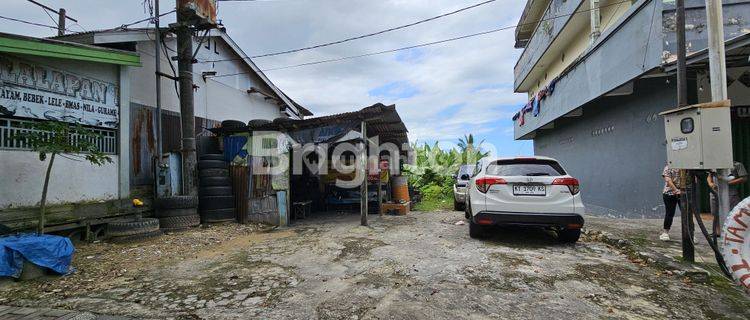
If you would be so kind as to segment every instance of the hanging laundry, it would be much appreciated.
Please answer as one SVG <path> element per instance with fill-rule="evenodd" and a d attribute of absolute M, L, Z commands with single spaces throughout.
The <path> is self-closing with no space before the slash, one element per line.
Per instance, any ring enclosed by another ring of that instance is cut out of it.
<path fill-rule="evenodd" d="M 535 94 L 533 99 L 532 108 L 533 115 L 536 117 L 537 114 L 540 107 L 541 102 L 539 98 L 538 94 Z"/>
<path fill-rule="evenodd" d="M 535 99 L 532 99 L 522 108 L 520 116 L 520 121 L 519 126 L 523 126 L 525 123 L 525 114 L 533 111 L 533 100 Z"/>
<path fill-rule="evenodd" d="M 541 89 L 537 95 L 540 101 L 545 99 L 547 96 L 548 89 L 546 87 L 542 89 Z"/>
<path fill-rule="evenodd" d="M 547 95 L 550 96 L 552 95 L 555 89 L 556 83 L 558 80 L 558 78 L 553 78 L 547 87 Z"/>
<path fill-rule="evenodd" d="M 519 119 L 520 115 L 520 111 L 518 112 L 516 112 L 512 118 L 512 121 L 515 121 Z"/>

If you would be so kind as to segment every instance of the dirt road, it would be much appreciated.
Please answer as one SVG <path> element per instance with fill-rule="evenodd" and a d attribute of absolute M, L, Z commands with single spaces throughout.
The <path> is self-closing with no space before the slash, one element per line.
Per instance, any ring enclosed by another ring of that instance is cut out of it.
<path fill-rule="evenodd" d="M 306 221 L 286 229 L 262 233 L 230 225 L 166 236 L 136 245 L 89 244 L 80 246 L 75 262 L 79 270 L 75 275 L 60 279 L 31 283 L 11 283 L 0 287 L 0 304 L 23 306 L 43 306 L 141 318 L 298 319 L 485 319 L 577 318 L 586 319 L 613 318 L 642 319 L 665 318 L 699 319 L 723 318 L 750 319 L 750 301 L 737 291 L 724 285 L 694 284 L 650 266 L 632 262 L 621 252 L 600 242 L 584 240 L 575 245 L 559 245 L 551 234 L 537 230 L 500 230 L 494 238 L 482 241 L 468 238 L 468 225 L 455 225 L 464 218 L 457 212 L 416 212 L 406 217 L 371 217 L 371 227 L 358 226 L 359 216 L 334 216 Z M 187 242 L 195 245 L 181 248 Z"/>

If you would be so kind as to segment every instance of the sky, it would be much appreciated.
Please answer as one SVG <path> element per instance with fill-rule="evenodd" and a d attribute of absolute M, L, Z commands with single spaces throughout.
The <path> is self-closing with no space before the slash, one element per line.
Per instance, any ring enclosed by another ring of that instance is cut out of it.
<path fill-rule="evenodd" d="M 409 131 L 410 141 L 433 143 L 437 141 L 444 147 L 456 146 L 458 138 L 471 133 L 477 141 L 484 140 L 486 149 L 499 156 L 533 155 L 532 143 L 528 141 L 514 141 L 512 116 L 524 102 L 526 95 L 513 93 L 513 67 L 522 50 L 513 48 L 515 30 L 509 29 L 487 35 L 403 51 L 331 63 L 264 72 L 274 83 L 296 101 L 309 109 L 317 116 L 356 110 L 376 103 L 395 104 Z M 218 17 L 227 29 L 227 33 L 250 55 L 289 50 L 370 33 L 432 17 L 478 3 L 482 0 L 260 0 L 239 2 L 219 2 Z M 284 55 L 253 59 L 262 70 L 410 46 L 517 24 L 525 2 L 520 0 L 498 0 L 491 3 L 423 24 L 376 36 L 318 49 Z M 66 26 L 71 32 L 110 28 L 148 17 L 142 0 L 37 0 L 53 8 L 63 7 L 79 23 Z M 25 0 L 4 0 L 2 15 L 49 25 L 55 25 L 43 10 Z M 48 28 L 0 20 L 0 32 L 4 32 L 41 37 L 56 35 L 56 31 Z M 174 0 L 160 0 L 162 13 L 174 9 Z M 175 21 L 173 14 L 162 18 L 162 24 Z M 145 22 L 133 27 L 145 27 Z"/>

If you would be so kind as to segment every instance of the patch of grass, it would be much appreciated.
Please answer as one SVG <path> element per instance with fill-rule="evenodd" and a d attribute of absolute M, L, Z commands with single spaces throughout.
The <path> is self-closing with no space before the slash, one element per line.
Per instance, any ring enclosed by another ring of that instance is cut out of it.
<path fill-rule="evenodd" d="M 424 198 L 414 206 L 414 211 L 423 211 L 425 212 L 436 211 L 453 210 L 453 199 L 448 197 L 441 197 L 439 198 Z"/>

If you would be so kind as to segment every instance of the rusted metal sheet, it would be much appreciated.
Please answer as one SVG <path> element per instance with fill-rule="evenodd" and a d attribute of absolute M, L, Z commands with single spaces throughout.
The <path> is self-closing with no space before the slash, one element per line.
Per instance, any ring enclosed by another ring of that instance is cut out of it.
<path fill-rule="evenodd" d="M 130 134 L 131 154 L 131 187 L 147 185 L 151 185 L 153 181 L 153 159 L 155 151 L 155 136 L 156 132 L 155 127 L 154 109 L 149 107 L 136 104 L 131 104 Z"/>
<path fill-rule="evenodd" d="M 216 24 L 217 8 L 216 4 L 216 0 L 178 0 L 178 9 L 183 10 L 188 10 L 193 13 L 197 19 L 202 20 L 210 24 Z"/>
<path fill-rule="evenodd" d="M 232 183 L 234 199 L 235 199 L 235 209 L 237 221 L 240 223 L 245 223 L 249 222 L 248 217 L 248 211 L 249 204 L 248 200 L 249 192 L 249 171 L 247 166 L 230 165 L 230 174 Z"/>
<path fill-rule="evenodd" d="M 131 135 L 130 139 L 131 145 L 131 188 L 143 186 L 152 187 L 154 179 L 154 165 L 156 149 L 156 109 L 147 106 L 131 103 Z M 161 115 L 162 121 L 162 132 L 163 152 L 181 152 L 181 121 L 179 113 L 164 110 Z M 215 120 L 195 117 L 197 137 L 208 136 L 214 135 L 206 129 L 220 126 L 220 122 Z"/>

